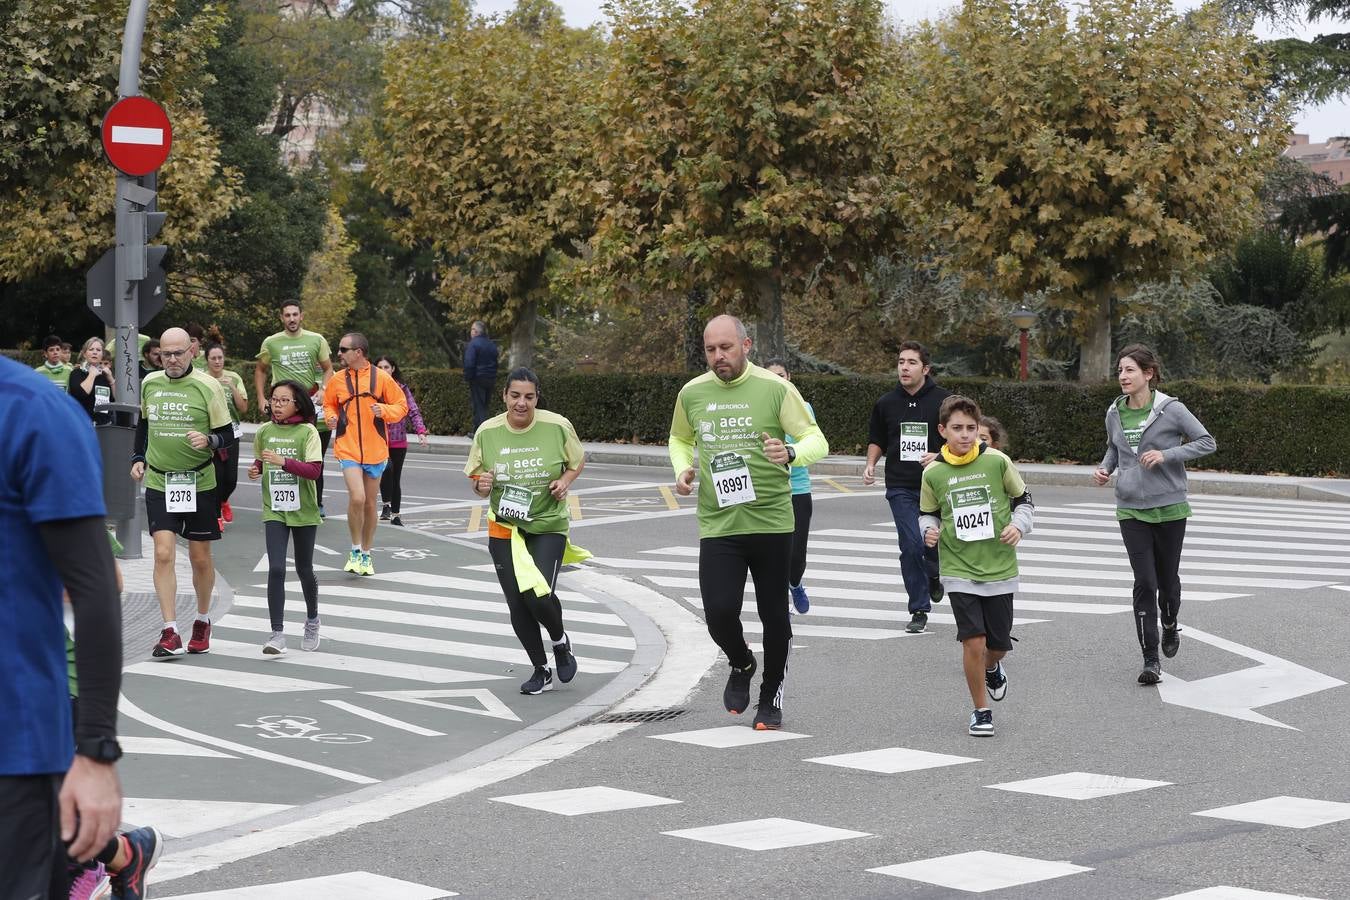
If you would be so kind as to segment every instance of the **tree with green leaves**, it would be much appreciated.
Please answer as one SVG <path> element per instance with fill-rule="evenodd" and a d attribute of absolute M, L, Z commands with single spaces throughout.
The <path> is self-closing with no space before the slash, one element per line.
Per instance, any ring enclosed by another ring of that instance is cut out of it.
<path fill-rule="evenodd" d="M 1104 380 L 1112 367 L 1111 324 L 1128 310 L 1116 302 L 1140 285 L 1194 272 L 1251 228 L 1260 212 L 1259 194 L 1265 175 L 1284 148 L 1285 104 L 1269 95 L 1265 68 L 1251 36 L 1210 6 L 1179 16 L 1167 0 L 1089 0 L 1074 17 L 1056 0 L 967 0 L 949 19 L 919 27 L 899 46 L 889 131 L 903 181 L 972 285 L 992 288 L 1011 298 L 1046 290 L 1050 303 L 1070 310 L 1080 346 L 1079 377 L 1083 381 Z"/>
<path fill-rule="evenodd" d="M 899 194 L 882 129 L 882 88 L 889 58 L 880 0 L 649 0 L 621 0 L 612 7 L 610 62 L 592 117 L 602 178 L 588 187 L 599 217 L 587 269 L 595 287 L 621 302 L 637 303 L 653 292 L 705 292 L 712 307 L 740 307 L 756 321 L 758 351 L 771 356 L 784 353 L 783 297 L 859 278 L 868 263 L 895 235 Z"/>
<path fill-rule="evenodd" d="M 504 19 L 475 18 L 442 34 L 403 39 L 388 49 L 384 66 L 385 89 L 376 117 L 376 135 L 368 155 L 374 184 L 407 213 L 391 223 L 406 242 L 429 241 L 440 262 L 439 291 L 455 318 L 482 317 L 497 332 L 509 331 L 512 364 L 528 364 L 532 358 L 535 323 L 541 303 L 547 302 L 550 259 L 557 254 L 576 256 L 588 231 L 573 183 L 593 153 L 581 124 L 581 110 L 590 98 L 603 47 L 598 32 L 566 27 L 560 9 L 546 0 L 524 0 Z"/>
<path fill-rule="evenodd" d="M 1350 32 L 1335 31 L 1317 35 L 1311 40 L 1280 38 L 1265 42 L 1264 47 L 1270 55 L 1274 80 L 1279 90 L 1300 103 L 1317 104 L 1350 93 Z M 1297 21 L 1343 23 L 1350 20 L 1350 0 L 1222 0 L 1225 8 L 1246 19 L 1262 18 L 1281 24 Z"/>

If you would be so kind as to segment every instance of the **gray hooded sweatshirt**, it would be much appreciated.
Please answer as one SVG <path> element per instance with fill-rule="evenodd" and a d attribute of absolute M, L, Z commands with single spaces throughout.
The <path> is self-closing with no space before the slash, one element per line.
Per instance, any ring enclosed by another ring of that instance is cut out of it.
<path fill-rule="evenodd" d="M 1216 441 L 1182 401 L 1155 390 L 1152 410 L 1144 422 L 1137 452 L 1128 444 L 1121 423 L 1118 405 L 1122 400 L 1113 401 L 1105 416 L 1108 446 L 1100 466 L 1107 474 L 1118 471 L 1115 489 L 1117 507 L 1127 509 L 1149 509 L 1187 501 L 1187 479 L 1184 462 L 1215 452 Z M 1165 461 L 1150 469 L 1140 465 L 1139 455 L 1152 448 L 1161 451 Z"/>

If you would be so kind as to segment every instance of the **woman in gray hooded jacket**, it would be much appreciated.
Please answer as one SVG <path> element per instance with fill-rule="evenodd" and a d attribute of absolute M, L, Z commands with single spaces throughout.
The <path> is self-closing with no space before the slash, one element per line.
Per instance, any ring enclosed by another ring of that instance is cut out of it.
<path fill-rule="evenodd" d="M 1182 402 L 1156 389 L 1161 377 L 1161 364 L 1155 354 L 1142 344 L 1132 344 L 1118 354 L 1117 372 L 1122 394 L 1106 411 L 1107 451 L 1093 477 L 1097 485 L 1104 486 L 1115 471 L 1116 515 L 1134 575 L 1133 601 L 1137 634 L 1145 662 L 1137 682 L 1148 685 L 1161 681 L 1159 646 L 1168 658 L 1176 656 L 1180 643 L 1177 619 L 1181 597 L 1179 566 L 1187 519 L 1192 513 L 1187 497 L 1185 462 L 1216 451 L 1216 441 Z"/>

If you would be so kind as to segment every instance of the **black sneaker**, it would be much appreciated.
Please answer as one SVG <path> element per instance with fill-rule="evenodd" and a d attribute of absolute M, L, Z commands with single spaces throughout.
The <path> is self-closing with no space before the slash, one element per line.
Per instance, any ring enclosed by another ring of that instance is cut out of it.
<path fill-rule="evenodd" d="M 782 709 L 769 702 L 762 702 L 758 705 L 753 724 L 755 730 L 760 731 L 781 729 L 782 723 Z"/>
<path fill-rule="evenodd" d="M 911 621 L 906 627 L 906 632 L 913 634 L 921 633 L 925 631 L 928 617 L 927 613 L 921 611 L 913 614 Z"/>
<path fill-rule="evenodd" d="M 1153 685 L 1159 683 L 1161 679 L 1160 661 L 1156 658 L 1151 658 L 1145 657 L 1144 665 L 1137 679 L 1139 684 L 1148 685 Z"/>
<path fill-rule="evenodd" d="M 993 671 L 986 670 L 985 677 L 988 694 L 993 701 L 1002 701 L 1006 695 L 1008 680 L 1000 661 Z"/>
<path fill-rule="evenodd" d="M 568 683 L 575 677 L 578 667 L 577 661 L 571 650 L 570 636 L 564 634 L 564 644 L 554 644 L 555 661 L 558 678 L 562 683 Z"/>
<path fill-rule="evenodd" d="M 385 503 L 387 504 L 383 504 L 379 518 L 386 521 L 391 518 L 392 510 L 391 504 Z"/>
<path fill-rule="evenodd" d="M 930 577 L 928 585 L 929 586 L 930 598 L 933 603 L 940 603 L 945 595 L 945 590 L 939 577 Z"/>
<path fill-rule="evenodd" d="M 977 709 L 972 712 L 968 731 L 971 736 L 992 736 L 994 732 L 992 710 L 987 709 Z"/>
<path fill-rule="evenodd" d="M 747 667 L 740 669 L 732 666 L 724 691 L 724 706 L 729 713 L 740 714 L 748 709 L 750 694 L 751 680 L 757 668 L 757 663 L 752 655 L 751 663 Z"/>
<path fill-rule="evenodd" d="M 402 527 L 404 523 L 402 521 L 400 515 L 394 514 L 391 520 L 391 524 L 395 526 Z"/>
<path fill-rule="evenodd" d="M 520 686 L 520 694 L 537 695 L 553 689 L 554 684 L 552 671 L 546 667 L 539 666 L 534 669 L 532 677 Z"/>
<path fill-rule="evenodd" d="M 1175 625 L 1170 627 L 1164 626 L 1162 630 L 1161 643 L 1161 648 L 1164 656 L 1168 658 L 1175 657 L 1179 649 L 1180 640 L 1179 635 L 1180 630 L 1179 626 Z"/>
<path fill-rule="evenodd" d="M 111 884 L 115 897 L 127 900 L 142 900 L 147 896 L 146 883 L 148 873 L 156 864 L 163 848 L 163 838 L 154 827 L 141 827 L 122 835 L 129 858 L 120 871 L 112 875 Z"/>

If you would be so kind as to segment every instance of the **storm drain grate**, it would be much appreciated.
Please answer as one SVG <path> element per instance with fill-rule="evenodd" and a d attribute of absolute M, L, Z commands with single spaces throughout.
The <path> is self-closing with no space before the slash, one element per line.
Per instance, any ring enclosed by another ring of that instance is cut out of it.
<path fill-rule="evenodd" d="M 644 710 L 603 714 L 593 718 L 591 722 L 597 724 L 622 723 L 643 723 L 667 721 L 679 717 L 686 713 L 686 709 L 679 709 L 649 710 Z"/>

